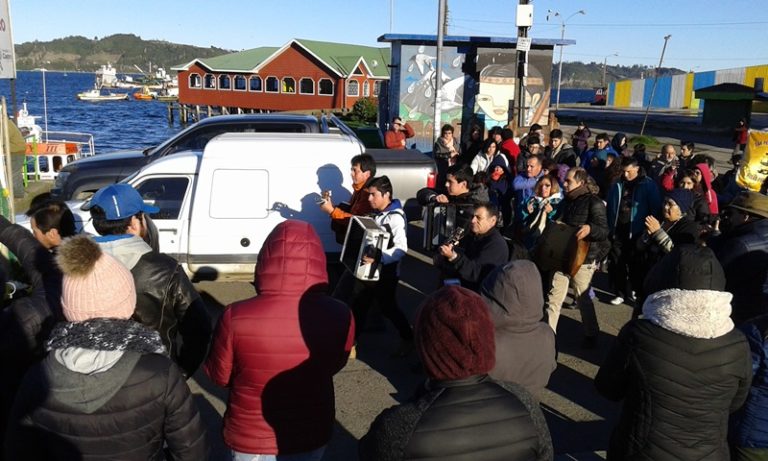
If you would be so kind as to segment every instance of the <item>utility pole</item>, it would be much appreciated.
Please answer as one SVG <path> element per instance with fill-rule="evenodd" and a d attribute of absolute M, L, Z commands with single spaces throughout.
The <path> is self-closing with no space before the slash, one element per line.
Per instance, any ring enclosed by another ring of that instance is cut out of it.
<path fill-rule="evenodd" d="M 390 0 L 389 5 L 389 32 L 392 33 L 393 31 L 393 26 L 394 6 L 394 0 Z"/>
<path fill-rule="evenodd" d="M 434 72 L 435 84 L 434 82 L 435 94 L 435 103 L 433 129 L 434 134 L 433 139 L 433 143 L 440 136 L 441 118 L 442 82 L 442 57 L 443 43 L 446 27 L 446 22 L 447 0 L 439 0 L 437 33 L 436 62 L 436 66 Z"/>
<path fill-rule="evenodd" d="M 525 80 L 527 73 L 527 51 L 520 51 L 520 40 L 528 37 L 528 30 L 532 24 L 533 10 L 530 0 L 519 0 L 519 4 L 517 10 L 516 24 L 518 28 L 516 51 L 518 63 L 517 70 L 517 89 L 516 93 L 517 107 L 517 126 L 518 130 L 526 125 L 525 114 Z"/>
<path fill-rule="evenodd" d="M 556 11 L 548 10 L 547 20 L 549 20 L 550 14 L 554 17 L 561 17 L 561 42 L 564 41 L 566 24 L 568 20 L 579 14 L 586 15 L 586 11 L 580 10 L 563 19 L 561 14 Z M 558 80 L 556 98 L 556 110 L 559 110 L 560 91 L 561 83 L 562 72 L 563 54 L 563 49 L 564 45 L 560 43 L 560 49 L 558 71 Z"/>
<path fill-rule="evenodd" d="M 618 56 L 618 53 L 613 53 L 613 54 L 605 56 L 604 60 L 603 69 L 602 75 L 601 88 L 606 88 L 606 74 L 607 58 L 610 57 L 614 56 Z"/>
<path fill-rule="evenodd" d="M 663 60 L 668 41 L 671 37 L 671 34 L 664 37 L 664 43 L 661 54 L 659 63 L 656 69 L 652 89 L 645 114 L 642 127 L 641 126 L 640 136 L 644 135 L 644 131 L 649 113 L 652 103 L 658 81 L 658 77 Z"/>

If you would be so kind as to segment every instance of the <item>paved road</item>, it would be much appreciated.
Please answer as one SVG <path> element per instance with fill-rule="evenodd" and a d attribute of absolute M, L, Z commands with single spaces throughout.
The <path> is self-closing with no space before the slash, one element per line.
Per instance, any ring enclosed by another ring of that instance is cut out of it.
<path fill-rule="evenodd" d="M 617 418 L 618 406 L 598 396 L 593 388 L 592 380 L 606 351 L 621 326 L 630 318 L 631 310 L 626 306 L 611 306 L 599 300 L 597 310 L 602 331 L 597 350 L 580 349 L 581 329 L 578 311 L 565 309 L 559 325 L 559 364 L 542 399 L 542 405 L 548 421 L 558 459 L 579 460 L 604 459 L 595 453 L 606 449 L 610 431 Z M 388 324 L 384 330 L 364 333 L 359 343 L 357 360 L 350 361 L 336 377 L 337 423 L 335 435 L 323 460 L 356 460 L 357 440 L 366 433 L 371 422 L 380 411 L 408 399 L 424 378 L 415 355 L 402 359 L 393 359 L 388 356 L 397 345 L 397 336 Z M 398 290 L 399 303 L 412 321 L 420 301 L 436 287 L 437 274 L 431 264 L 431 257 L 422 251 L 412 249 L 403 264 L 403 279 Z M 227 392 L 216 387 L 199 371 L 190 383 L 215 443 L 214 459 L 223 459 L 226 449 L 220 435 L 221 419 L 225 406 Z M 196 285 L 216 316 L 226 304 L 254 295 L 251 284 L 202 282 Z M 412 246 L 421 239 L 419 227 L 411 226 L 408 239 Z M 598 274 L 598 286 L 605 286 L 604 274 Z M 604 301 L 611 296 L 598 290 L 598 297 Z"/>

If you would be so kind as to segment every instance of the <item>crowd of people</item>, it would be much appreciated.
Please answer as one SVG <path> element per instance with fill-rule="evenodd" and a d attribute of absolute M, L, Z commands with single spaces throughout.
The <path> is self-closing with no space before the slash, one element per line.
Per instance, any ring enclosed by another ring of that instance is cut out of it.
<path fill-rule="evenodd" d="M 368 217 L 387 234 L 387 246 L 363 250 L 359 264 L 372 267 L 378 277 L 362 280 L 348 266 L 332 288 L 324 247 L 310 224 L 290 219 L 277 225 L 262 244 L 254 275 L 255 297 L 231 304 L 222 312 L 214 331 L 210 313 L 179 264 L 153 246 L 150 214 L 158 212 L 127 184 L 110 185 L 99 190 L 87 204 L 98 236 L 76 235 L 73 215 L 64 203 L 41 195 L 29 209 L 32 233 L 0 216 L 0 241 L 17 257 L 29 286 L 22 296 L 7 288 L 0 323 L 0 352 L 6 373 L 0 383 L 0 417 L 5 459 L 60 460 L 85 459 L 208 459 L 210 438 L 186 381 L 200 366 L 213 383 L 229 390 L 222 432 L 232 460 L 321 460 L 332 437 L 335 419 L 334 377 L 354 354 L 373 309 L 392 322 L 400 339 L 391 356 L 417 355 L 426 379 L 412 400 L 381 412 L 359 444 L 360 459 L 552 460 L 552 438 L 539 403 L 557 363 L 559 317 L 570 292 L 581 317 L 584 348 L 603 348 L 608 353 L 595 378 L 596 392 L 624 404 L 608 448 L 608 459 L 749 460 L 768 458 L 768 196 L 741 190 L 735 180 L 741 152 L 733 154 L 733 171 L 718 175 L 711 157 L 697 153 L 692 142 L 664 146 L 653 159 L 642 145 L 630 146 L 625 133 L 595 135 L 581 122 L 570 140 L 557 128 L 547 134 L 536 124 L 517 143 L 510 129 L 472 127 L 464 143 L 455 138 L 453 126 L 444 126 L 433 150 L 441 180 L 438 188 L 418 192 L 427 220 L 438 219 L 441 210 L 453 210 L 457 232 L 439 237 L 432 258 L 440 279 L 418 308 L 413 325 L 397 303 L 401 264 L 408 251 L 407 218 L 388 176 L 378 176 L 371 155 L 357 155 L 349 161 L 353 192 L 349 203 L 333 203 L 329 196 L 318 204 L 341 243 L 354 217 Z M 592 279 L 599 270 L 609 270 L 611 304 L 631 304 L 635 313 L 612 344 L 601 343 Z M 386 143 L 401 149 L 412 130 L 398 118 Z M 16 275 L 3 268 L 2 281 Z"/>

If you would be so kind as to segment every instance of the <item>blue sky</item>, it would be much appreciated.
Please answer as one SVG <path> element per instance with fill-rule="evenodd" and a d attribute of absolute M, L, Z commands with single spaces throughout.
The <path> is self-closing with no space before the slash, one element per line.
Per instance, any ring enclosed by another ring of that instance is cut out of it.
<path fill-rule="evenodd" d="M 45 41 L 72 35 L 101 37 L 117 33 L 133 33 L 145 39 L 159 39 L 173 42 L 238 50 L 264 46 L 280 46 L 292 38 L 299 38 L 376 45 L 378 36 L 390 32 L 390 5 L 393 5 L 392 32 L 434 34 L 437 28 L 437 0 L 233 0 L 227 1 L 133 0 L 126 2 L 95 0 L 11 0 L 14 41 L 18 43 L 35 40 Z M 577 40 L 577 45 L 565 48 L 564 61 L 602 62 L 607 55 L 609 64 L 656 66 L 666 34 L 671 34 L 663 65 L 699 71 L 768 63 L 768 9 L 764 0 L 534 0 L 533 38 L 560 38 L 560 17 L 546 22 L 547 10 L 558 10 L 565 18 L 583 8 L 587 14 L 570 17 L 566 26 L 566 38 Z M 515 0 L 449 0 L 451 35 L 515 36 Z"/>

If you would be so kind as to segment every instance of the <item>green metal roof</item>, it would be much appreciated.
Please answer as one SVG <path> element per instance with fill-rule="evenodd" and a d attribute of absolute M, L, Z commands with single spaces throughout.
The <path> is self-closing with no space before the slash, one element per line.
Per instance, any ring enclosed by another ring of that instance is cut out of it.
<path fill-rule="evenodd" d="M 332 70 L 343 76 L 348 76 L 354 71 L 361 60 L 374 77 L 389 78 L 388 65 L 390 61 L 390 47 L 381 48 L 357 45 L 299 39 L 294 39 L 282 47 L 261 47 L 234 53 L 203 59 L 196 59 L 189 63 L 172 67 L 173 70 L 184 70 L 189 68 L 193 63 L 198 62 L 212 71 L 223 71 L 252 72 L 270 60 L 280 51 L 289 47 L 294 42 L 308 51 Z"/>
<path fill-rule="evenodd" d="M 260 47 L 235 53 L 197 60 L 203 65 L 211 70 L 226 71 L 240 71 L 247 72 L 251 71 L 262 63 L 266 59 L 276 52 L 280 48 L 274 47 Z"/>
<path fill-rule="evenodd" d="M 373 76 L 378 77 L 389 77 L 388 65 L 390 61 L 390 47 L 382 48 L 348 44 L 300 39 L 293 40 L 308 50 L 322 61 L 344 76 L 349 75 L 355 70 L 355 66 L 361 58 Z"/>

